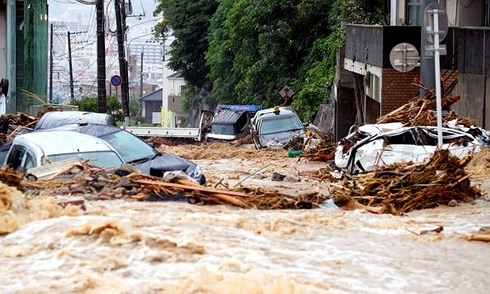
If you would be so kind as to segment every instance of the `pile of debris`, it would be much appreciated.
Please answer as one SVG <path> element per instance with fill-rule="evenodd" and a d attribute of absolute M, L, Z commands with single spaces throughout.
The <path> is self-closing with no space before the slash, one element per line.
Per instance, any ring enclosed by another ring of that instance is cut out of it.
<path fill-rule="evenodd" d="M 431 91 L 426 91 L 426 94 L 424 98 L 420 97 L 415 97 L 402 106 L 383 116 L 378 119 L 377 122 L 379 124 L 383 123 L 400 122 L 405 126 L 437 126 L 437 106 L 435 97 Z M 441 105 L 443 113 L 442 120 L 444 125 L 451 121 L 456 120 L 458 124 L 468 127 L 476 123 L 470 118 L 461 118 L 451 109 L 451 105 L 460 100 L 460 95 L 455 95 L 453 96 L 449 96 L 441 97 Z"/>
<path fill-rule="evenodd" d="M 430 208 L 434 208 L 441 205 L 455 205 L 470 202 L 482 196 L 481 191 L 477 188 L 470 186 L 469 174 L 465 172 L 464 168 L 471 159 L 467 158 L 463 161 L 450 155 L 448 150 L 438 150 L 428 162 L 416 164 L 401 163 L 388 166 L 370 173 L 343 180 L 342 185 L 335 185 L 331 195 L 338 206 L 364 207 L 370 211 L 380 213 L 388 213 L 399 215 L 413 210 Z"/>
<path fill-rule="evenodd" d="M 321 195 L 317 192 L 296 196 L 292 196 L 269 190 L 243 188 L 229 189 L 225 190 L 201 186 L 183 174 L 175 173 L 163 178 L 159 178 L 139 173 L 126 166 L 116 170 L 106 170 L 83 163 L 72 165 L 46 178 L 36 179 L 29 175 L 24 176 L 26 180 L 20 181 L 11 180 L 10 183 L 30 196 L 50 195 L 81 196 L 88 200 L 104 200 L 119 199 L 143 201 L 186 201 L 192 204 L 226 204 L 244 208 L 267 209 L 303 209 L 318 208 L 326 200 L 326 196 Z M 3 178 L 8 178 L 8 171 L 3 171 Z"/>
<path fill-rule="evenodd" d="M 334 137 L 332 132 L 322 132 L 321 130 L 314 128 L 308 128 L 306 132 L 306 138 L 298 136 L 293 137 L 290 141 L 283 146 L 284 149 L 291 151 L 298 151 L 297 155 L 301 158 L 309 158 L 310 160 L 327 162 L 334 159 L 335 152 L 337 145 L 334 141 Z"/>
<path fill-rule="evenodd" d="M 44 113 L 51 111 L 55 111 L 56 109 L 50 105 L 46 103 L 39 111 L 36 116 L 32 116 L 28 114 L 24 113 L 9 114 L 2 117 L 8 119 L 8 124 L 7 128 L 4 132 L 0 132 L 0 145 L 2 145 L 13 139 L 15 135 L 23 133 L 26 130 L 31 131 L 36 124 Z"/>

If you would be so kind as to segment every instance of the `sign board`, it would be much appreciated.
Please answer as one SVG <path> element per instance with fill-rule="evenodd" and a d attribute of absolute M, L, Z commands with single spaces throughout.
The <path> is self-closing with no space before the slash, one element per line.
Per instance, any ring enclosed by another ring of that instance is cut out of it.
<path fill-rule="evenodd" d="M 441 3 L 436 2 L 432 2 L 426 6 L 424 13 L 423 29 L 425 30 L 426 36 L 427 41 L 432 44 L 434 43 L 434 27 L 433 25 L 434 13 L 438 13 L 438 21 L 439 41 L 442 42 L 445 38 L 447 34 L 448 30 L 448 19 L 446 11 L 444 7 Z"/>
<path fill-rule="evenodd" d="M 118 75 L 113 75 L 111 78 L 111 84 L 116 87 L 121 85 L 122 81 L 121 77 Z"/>
<path fill-rule="evenodd" d="M 426 52 L 426 56 L 434 56 L 435 48 L 435 46 L 433 45 L 427 45 L 425 48 Z M 445 44 L 440 44 L 438 48 L 440 56 L 441 55 L 446 55 L 447 53 L 447 48 Z"/>
<path fill-rule="evenodd" d="M 391 64 L 393 68 L 400 72 L 407 72 L 413 70 L 419 63 L 419 53 L 415 46 L 409 43 L 399 43 L 391 50 L 389 58 Z"/>
<path fill-rule="evenodd" d="M 294 91 L 287 86 L 284 86 L 279 92 L 280 96 L 284 98 L 289 98 L 293 96 L 295 94 Z"/>

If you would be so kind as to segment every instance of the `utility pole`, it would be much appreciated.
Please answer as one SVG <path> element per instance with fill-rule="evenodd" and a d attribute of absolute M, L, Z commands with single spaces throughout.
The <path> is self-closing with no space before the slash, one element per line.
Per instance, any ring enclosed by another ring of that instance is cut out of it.
<path fill-rule="evenodd" d="M 141 61 L 140 68 L 140 98 L 144 97 L 143 96 L 143 65 L 144 52 L 142 50 L 141 55 L 141 59 L 140 63 Z"/>
<path fill-rule="evenodd" d="M 71 101 L 74 101 L 74 94 L 73 77 L 73 68 L 72 64 L 71 45 L 71 34 L 69 30 L 68 32 L 68 49 L 69 67 L 70 86 L 70 93 Z"/>
<path fill-rule="evenodd" d="M 98 85 L 97 108 L 99 113 L 107 113 L 106 84 L 106 77 L 105 54 L 105 46 L 104 5 L 104 0 L 97 0 L 96 3 L 97 34 L 97 79 Z"/>
<path fill-rule="evenodd" d="M 51 28 L 50 37 L 50 62 L 49 67 L 50 72 L 49 87 L 49 94 L 48 103 L 52 103 L 53 99 L 53 55 L 53 34 L 54 36 L 53 29 L 53 23 L 51 23 L 50 28 Z"/>
<path fill-rule="evenodd" d="M 126 28 L 126 19 L 124 0 L 122 2 L 123 7 L 121 10 L 121 0 L 115 0 L 115 10 L 116 16 L 117 34 L 118 48 L 119 64 L 121 80 L 121 99 L 123 111 L 123 114 L 125 118 L 124 123 L 125 126 L 129 125 L 129 109 L 128 86 L 128 69 L 127 62 L 125 56 L 124 44 L 124 40 Z"/>

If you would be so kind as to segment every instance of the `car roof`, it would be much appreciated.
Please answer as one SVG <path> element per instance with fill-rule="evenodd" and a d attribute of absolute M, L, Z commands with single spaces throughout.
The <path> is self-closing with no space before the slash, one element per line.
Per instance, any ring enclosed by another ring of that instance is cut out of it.
<path fill-rule="evenodd" d="M 279 107 L 279 112 L 277 115 L 275 112 L 276 108 L 270 108 L 259 111 L 256 113 L 254 118 L 256 119 L 260 117 L 269 117 L 279 115 L 293 115 L 297 116 L 293 109 L 290 107 Z"/>
<path fill-rule="evenodd" d="M 104 113 L 100 113 L 81 111 L 52 111 L 44 114 L 39 120 L 34 129 L 37 130 L 44 129 L 48 129 L 70 124 L 83 124 L 87 123 L 103 125 L 110 125 L 114 126 L 115 122 L 112 115 Z"/>
<path fill-rule="evenodd" d="M 101 137 L 105 135 L 117 132 L 126 131 L 118 127 L 114 126 L 107 125 L 89 124 L 68 124 L 70 125 L 65 125 L 51 129 L 43 130 L 44 131 L 72 131 L 97 137 Z"/>
<path fill-rule="evenodd" d="M 57 154 L 64 154 L 78 152 L 109 151 L 115 151 L 108 143 L 103 140 L 93 136 L 72 131 L 59 131 L 41 132 L 39 131 L 16 136 L 13 140 L 13 144 L 22 144 L 30 146 L 34 148 L 41 149 L 46 155 Z"/>

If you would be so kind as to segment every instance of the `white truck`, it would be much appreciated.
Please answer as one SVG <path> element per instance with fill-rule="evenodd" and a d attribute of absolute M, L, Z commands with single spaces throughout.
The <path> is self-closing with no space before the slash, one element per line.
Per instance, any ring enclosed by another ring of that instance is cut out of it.
<path fill-rule="evenodd" d="M 204 140 L 207 131 L 210 127 L 212 122 L 213 117 L 213 113 L 206 111 L 202 111 L 199 123 L 199 127 L 195 128 L 188 128 L 166 127 L 150 127 L 128 126 L 124 127 L 125 130 L 139 137 L 164 137 L 173 138 L 188 139 L 192 139 L 196 141 L 200 141 Z"/>

